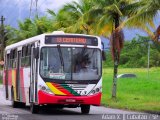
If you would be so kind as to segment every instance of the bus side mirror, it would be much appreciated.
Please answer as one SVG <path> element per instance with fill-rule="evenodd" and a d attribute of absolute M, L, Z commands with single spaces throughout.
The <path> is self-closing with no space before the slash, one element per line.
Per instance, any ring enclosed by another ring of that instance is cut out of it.
<path fill-rule="evenodd" d="M 104 44 L 105 43 L 101 42 L 102 48 L 102 60 L 105 61 L 106 61 L 106 55 L 104 49 Z"/>
<path fill-rule="evenodd" d="M 34 58 L 39 59 L 39 47 L 35 48 L 33 48 L 33 52 Z"/>
<path fill-rule="evenodd" d="M 102 60 L 105 61 L 106 61 L 106 56 L 105 51 L 102 51 Z"/>

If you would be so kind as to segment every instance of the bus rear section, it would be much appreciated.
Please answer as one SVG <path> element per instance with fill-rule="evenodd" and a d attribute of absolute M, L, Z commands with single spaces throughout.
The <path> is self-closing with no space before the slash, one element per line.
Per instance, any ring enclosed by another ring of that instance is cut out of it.
<path fill-rule="evenodd" d="M 30 59 L 29 73 L 28 84 L 26 78 L 24 83 L 27 91 L 24 91 L 25 95 L 19 97 L 26 101 L 18 101 L 15 96 L 14 101 L 19 102 L 24 102 L 28 101 L 30 105 L 31 111 L 33 113 L 37 113 L 42 106 L 53 106 L 62 108 L 65 107 L 75 108 L 76 107 L 81 107 L 81 113 L 88 114 L 90 110 L 90 105 L 99 106 L 101 101 L 102 89 L 102 47 L 100 38 L 92 36 L 71 34 L 48 34 L 42 36 L 40 40 L 37 43 L 36 41 L 34 46 L 31 46 Z M 17 88 L 12 91 L 16 92 Z M 7 69 L 4 70 L 7 71 Z M 18 85 L 21 86 L 21 84 Z"/>

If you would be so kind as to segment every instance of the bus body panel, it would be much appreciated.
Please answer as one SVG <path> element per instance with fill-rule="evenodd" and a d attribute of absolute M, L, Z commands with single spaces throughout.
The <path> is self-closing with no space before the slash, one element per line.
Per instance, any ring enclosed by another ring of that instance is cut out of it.
<path fill-rule="evenodd" d="M 29 97 L 29 93 L 30 77 L 30 68 L 20 68 L 20 100 L 18 101 L 23 102 L 25 102 L 23 103 L 29 104 L 29 99 L 28 95 Z M 14 95 L 14 100 L 17 101 L 16 92 L 16 69 L 9 69 L 8 72 L 8 83 L 9 91 L 8 89 L 9 94 L 9 98 L 7 99 L 12 100 L 11 92 L 13 89 Z M 4 86 L 6 84 L 4 79 L 3 82 Z M 4 71 L 4 75 L 6 72 L 7 71 Z"/>
<path fill-rule="evenodd" d="M 59 84 L 51 82 L 49 83 L 51 84 L 47 86 L 47 83 L 43 82 L 42 77 L 39 81 L 38 86 L 45 86 L 47 90 L 47 87 L 49 88 L 50 92 L 39 89 L 38 92 L 38 104 L 87 104 L 99 106 L 100 104 L 102 92 L 102 77 L 97 84 Z M 71 100 L 75 100 L 75 102 L 70 102 L 70 103 L 65 100 Z M 98 87 L 99 89 L 99 91 L 97 93 L 96 90 Z M 95 90 L 95 92 L 93 95 L 92 91 Z M 52 86 L 50 86 L 51 85 L 52 83 Z M 52 88 L 50 87 L 54 87 Z M 53 89 L 53 91 L 51 90 Z M 56 96 L 55 94 L 56 92 Z"/>
<path fill-rule="evenodd" d="M 96 84 L 87 84 L 89 85 L 83 84 L 84 85 L 78 84 L 63 84 L 59 84 L 52 82 L 45 82 L 41 77 L 39 74 L 39 59 L 38 62 L 38 69 L 37 74 L 38 72 L 37 83 L 37 93 L 33 93 L 35 97 L 37 94 L 37 101 L 32 101 L 38 104 L 82 104 L 95 105 L 99 106 L 100 104 L 102 92 L 102 78 L 100 78 L 98 83 Z M 7 86 L 8 84 L 8 90 L 9 100 L 12 100 L 11 90 L 13 89 L 14 93 L 14 100 L 17 101 L 22 102 L 27 104 L 25 105 L 30 105 L 30 95 L 31 75 L 31 66 L 29 67 L 20 67 L 19 71 L 20 73 L 20 89 L 19 95 L 20 93 L 20 98 L 21 99 L 17 100 L 16 89 L 16 75 L 17 69 L 13 68 L 15 69 L 9 68 L 8 71 L 8 81 Z M 40 41 L 39 46 L 40 49 L 45 46 L 49 46 L 54 47 L 52 46 L 56 46 L 59 44 L 55 44 L 47 45 L 44 43 L 45 35 L 53 35 L 51 34 L 43 34 L 38 36 L 31 38 L 25 40 L 6 47 L 5 52 L 6 50 L 6 54 L 10 54 L 11 49 L 20 48 L 22 49 L 22 46 Z M 97 37 L 98 39 L 98 46 L 87 46 L 87 48 L 93 48 L 97 49 L 97 48 L 101 50 L 101 41 L 99 37 Z M 50 90 L 51 94 L 41 90 L 40 86 L 44 86 Z M 84 45 L 67 45 L 63 44 L 62 46 L 67 47 L 84 47 Z M 6 70 L 4 69 L 3 83 L 5 88 L 6 83 L 5 82 Z M 96 88 L 97 88 L 101 89 L 96 93 L 92 94 L 91 91 Z M 88 36 L 90 35 L 85 35 L 77 34 L 77 36 Z M 77 89 L 76 89 L 76 85 L 82 86 Z M 76 35 L 74 34 L 64 34 L 67 35 Z M 33 54 L 30 56 L 33 57 Z M 68 86 L 68 88 L 65 87 Z"/>
<path fill-rule="evenodd" d="M 27 104 L 25 105 L 29 105 L 29 93 L 30 79 L 30 68 L 29 67 L 27 68 L 23 68 L 23 77 L 24 81 L 23 90 L 24 90 L 23 92 L 24 102 Z"/>
<path fill-rule="evenodd" d="M 71 104 L 69 105 L 75 104 L 80 105 L 78 104 L 82 104 L 91 105 L 100 106 L 101 100 L 101 95 L 103 94 L 99 93 L 89 96 L 55 96 L 44 92 L 40 90 L 38 93 L 39 100 L 38 98 L 38 104 L 60 104 L 64 105 Z"/>

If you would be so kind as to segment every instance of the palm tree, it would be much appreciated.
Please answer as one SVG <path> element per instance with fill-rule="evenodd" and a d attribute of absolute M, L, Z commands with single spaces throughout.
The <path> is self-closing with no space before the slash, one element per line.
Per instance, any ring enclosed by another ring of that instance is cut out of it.
<path fill-rule="evenodd" d="M 125 24 L 122 22 L 126 21 L 127 18 L 133 15 L 136 11 L 138 3 L 136 0 L 104 0 L 98 1 L 100 0 L 94 0 L 95 6 L 90 11 L 88 14 L 88 19 L 92 19 L 94 18 L 98 20 L 97 32 L 99 32 L 103 31 L 103 35 L 106 31 L 107 35 L 110 35 L 111 49 L 114 62 L 114 70 L 113 81 L 112 94 L 112 98 L 116 98 L 117 79 L 118 67 L 120 56 L 120 52 L 123 47 L 124 37 L 124 35 L 122 29 L 123 28 L 121 24 Z M 105 29 L 106 28 L 108 29 Z"/>
<path fill-rule="evenodd" d="M 74 2 L 76 1 L 67 4 L 63 6 L 63 8 L 59 10 L 58 14 L 56 16 L 56 19 L 53 23 L 55 28 L 64 30 L 64 31 L 68 32 L 77 33 L 81 33 L 92 34 L 94 29 L 92 29 L 91 23 L 87 21 L 88 22 L 84 21 L 84 15 L 92 8 L 92 4 L 91 0 L 81 0 L 80 3 Z M 54 18 L 55 16 L 56 15 L 51 14 Z"/>
<path fill-rule="evenodd" d="M 141 6 L 139 10 L 136 14 L 126 21 L 126 25 L 129 27 L 132 27 L 139 28 L 146 32 L 150 37 L 153 41 L 157 42 L 158 40 L 158 38 L 160 34 L 160 24 L 156 29 L 155 25 L 153 21 L 155 20 L 158 15 L 160 8 L 160 1 L 158 0 L 142 0 L 140 1 L 141 5 Z"/>
<path fill-rule="evenodd" d="M 48 19 L 46 16 L 42 17 L 38 18 L 40 17 L 34 16 L 36 17 L 32 20 L 28 18 L 25 19 L 24 22 L 19 21 L 19 27 L 18 29 L 10 27 L 10 26 L 7 27 L 7 31 L 8 31 L 7 35 L 8 41 L 7 39 L 7 44 L 12 44 L 14 43 L 30 37 L 32 37 L 36 35 L 42 34 L 46 32 L 52 32 L 54 29 L 52 25 L 50 24 L 52 24 L 52 20 Z"/>

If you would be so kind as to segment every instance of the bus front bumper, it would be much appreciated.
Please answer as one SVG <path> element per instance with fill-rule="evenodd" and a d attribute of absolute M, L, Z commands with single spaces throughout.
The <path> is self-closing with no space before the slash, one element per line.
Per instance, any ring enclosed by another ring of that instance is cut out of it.
<path fill-rule="evenodd" d="M 38 95 L 38 104 L 65 104 L 63 105 L 68 104 L 82 104 L 91 105 L 100 106 L 101 98 L 102 93 L 101 95 L 101 93 L 93 94 L 95 95 L 85 96 L 56 96 L 45 92 L 41 90 L 39 90 Z"/>

